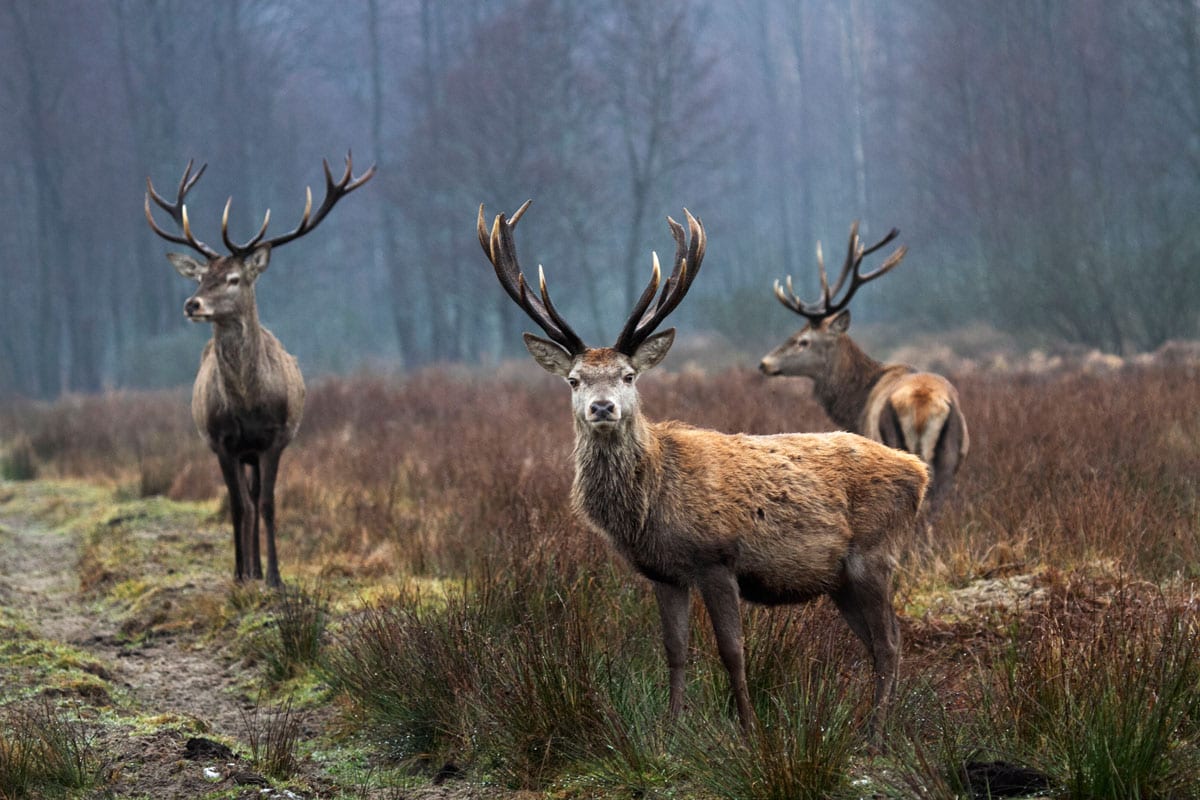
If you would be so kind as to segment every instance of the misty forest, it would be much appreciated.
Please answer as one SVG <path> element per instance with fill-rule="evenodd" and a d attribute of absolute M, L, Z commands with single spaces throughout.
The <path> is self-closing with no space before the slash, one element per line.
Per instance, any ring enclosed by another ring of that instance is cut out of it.
<path fill-rule="evenodd" d="M 495 290 L 472 231 L 479 203 L 507 212 L 532 197 L 538 222 L 523 235 L 527 262 L 545 264 L 561 305 L 588 341 L 606 339 L 650 271 L 650 251 L 671 249 L 665 218 L 688 208 L 705 222 L 711 243 L 706 272 L 680 316 L 683 337 L 704 333 L 753 354 L 795 326 L 770 295 L 773 280 L 793 274 L 800 294 L 816 294 L 815 243 L 837 260 L 851 222 L 861 218 L 866 240 L 897 226 L 910 254 L 902 268 L 856 301 L 856 319 L 912 334 L 974 327 L 1012 337 L 1026 347 L 1066 342 L 1125 356 L 1197 334 L 1200 183 L 1200 9 L 1190 0 L 1133 3 L 762 0 L 582 3 L 542 0 L 466 3 L 367 0 L 332 5 L 243 0 L 209 3 L 100 1 L 5 4 L 0 13 L 2 247 L 0 393 L 42 397 L 114 387 L 173 386 L 189 382 L 207 326 L 188 325 L 180 309 L 191 288 L 173 272 L 141 213 L 147 175 L 169 195 L 189 158 L 210 167 L 187 201 L 198 237 L 217 241 L 222 206 L 232 196 L 231 233 L 246 239 L 270 207 L 275 230 L 295 225 L 309 184 L 320 199 L 322 157 L 339 171 L 347 149 L 361 167 L 378 164 L 378 176 L 317 236 L 281 255 L 260 287 L 261 316 L 312 375 L 369 368 L 406 369 L 439 362 L 490 362 L 519 353 L 519 312 Z"/>

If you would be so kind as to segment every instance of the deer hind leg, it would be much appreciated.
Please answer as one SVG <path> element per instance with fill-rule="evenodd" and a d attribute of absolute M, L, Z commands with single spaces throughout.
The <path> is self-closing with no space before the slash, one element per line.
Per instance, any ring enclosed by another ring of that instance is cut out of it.
<path fill-rule="evenodd" d="M 925 515 L 927 519 L 932 519 L 948 497 L 953 486 L 954 480 L 961 462 L 960 455 L 965 432 L 965 426 L 961 413 L 953 406 L 942 428 L 935 446 L 931 472 L 931 480 L 925 503 Z"/>
<path fill-rule="evenodd" d="M 889 401 L 885 405 L 879 416 L 879 436 L 882 443 L 895 449 L 911 452 L 909 445 L 905 438 L 903 428 L 896 407 Z"/>
<path fill-rule="evenodd" d="M 261 514 L 265 527 L 267 558 L 267 573 L 266 577 L 268 585 L 276 588 L 282 586 L 278 565 L 275 535 L 275 514 L 274 495 L 279 463 L 282 450 L 272 450 L 261 456 L 261 492 L 259 504 Z"/>
<path fill-rule="evenodd" d="M 728 568 L 717 568 L 711 570 L 697 582 L 713 625 L 721 660 L 729 675 L 733 695 L 743 730 L 748 732 L 756 722 L 756 716 L 750 701 L 745 670 L 744 644 L 739 605 L 739 591 L 735 575 Z"/>
<path fill-rule="evenodd" d="M 672 720 L 677 719 L 683 709 L 689 625 L 690 593 L 688 588 L 655 581 L 653 585 L 658 603 L 663 634 L 663 639 L 669 670 L 669 700 L 668 713 Z"/>
<path fill-rule="evenodd" d="M 830 595 L 853 632 L 865 645 L 872 660 L 875 677 L 874 703 L 868 728 L 874 736 L 878 734 L 882 716 L 886 711 L 898 672 L 901 634 L 891 599 L 891 567 L 886 560 L 850 555 L 847 566 L 847 582 Z"/>

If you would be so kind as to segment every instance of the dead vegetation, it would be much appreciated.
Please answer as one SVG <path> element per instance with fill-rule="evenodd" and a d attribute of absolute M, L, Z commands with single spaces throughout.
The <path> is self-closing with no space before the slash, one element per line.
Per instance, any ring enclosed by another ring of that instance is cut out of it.
<path fill-rule="evenodd" d="M 319 602 L 280 606 L 243 595 L 224 579 L 229 565 L 216 470 L 193 431 L 181 393 L 115 394 L 0 410 L 0 447 L 24 435 L 39 478 L 79 478 L 109 486 L 114 498 L 154 513 L 110 515 L 80 561 L 85 593 L 113 614 L 132 640 L 255 641 L 242 655 L 273 689 L 276 706 L 306 681 L 333 687 L 306 702 L 327 735 L 366 745 L 372 770 L 401 759 L 429 779 L 461 776 L 569 796 L 729 795 L 771 785 L 790 796 L 835 796 L 852 785 L 864 795 L 958 797 L 973 791 L 969 779 L 1004 761 L 1048 775 L 1054 797 L 1194 797 L 1200 781 L 1200 671 L 1195 647 L 1200 517 L 1200 376 L 1189 368 L 1155 365 L 1096 372 L 953 374 L 972 428 L 973 450 L 931 536 L 911 543 L 901 564 L 897 599 L 904 629 L 901 700 L 888 725 L 889 755 L 864 759 L 854 728 L 862 714 L 855 650 L 830 607 L 753 611 L 746 619 L 755 708 L 765 723 L 758 740 L 741 746 L 725 700 L 726 685 L 705 625 L 694 625 L 691 706 L 679 731 L 662 726 L 667 701 L 654 612 L 646 587 L 568 512 L 571 428 L 559 382 L 519 366 L 483 376 L 431 370 L 396 381 L 366 375 L 314 385 L 304 428 L 282 464 L 280 542 L 286 580 L 319 587 Z M 830 428 L 805 381 L 769 381 L 744 369 L 708 375 L 693 371 L 650 375 L 641 386 L 646 410 L 721 430 L 763 433 Z M 151 486 L 204 505 L 136 500 Z M 804 767 L 817 756 L 840 766 L 833 774 Z M 1125 777 L 1118 781 L 1097 754 L 1106 751 Z M 71 519 L 69 501 L 52 518 Z"/>

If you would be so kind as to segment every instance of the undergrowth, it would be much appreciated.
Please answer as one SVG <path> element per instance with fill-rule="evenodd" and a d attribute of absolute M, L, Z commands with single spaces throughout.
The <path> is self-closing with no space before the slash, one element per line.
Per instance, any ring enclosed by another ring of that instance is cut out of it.
<path fill-rule="evenodd" d="M 297 675 L 315 673 L 344 714 L 345 727 L 382 758 L 430 776 L 458 775 L 515 788 L 572 795 L 767 797 L 983 797 L 979 776 L 1002 765 L 1043 777 L 1055 797 L 1195 798 L 1200 779 L 1195 583 L 1200 577 L 1200 415 L 1194 410 L 1200 379 L 1187 369 L 1031 377 L 976 374 L 956 377 L 973 446 L 934 532 L 902 547 L 897 594 L 905 636 L 900 695 L 883 725 L 884 747 L 871 748 L 863 729 L 872 683 L 866 653 L 829 605 L 744 611 L 747 673 L 761 725 L 748 739 L 740 737 L 706 614 L 694 609 L 685 714 L 676 723 L 666 719 L 666 668 L 652 592 L 569 509 L 571 430 L 566 389 L 530 370 L 478 376 L 431 370 L 398 381 L 366 376 L 314 384 L 300 439 L 285 453 L 278 496 L 281 564 L 292 587 L 275 598 L 227 583 L 231 560 L 225 517 L 191 518 L 187 537 L 159 517 L 98 522 L 84 566 L 85 585 L 153 623 L 145 631 L 173 631 L 201 610 L 210 633 L 252 620 L 265 675 L 278 691 Z M 31 407 L 3 420 L 1 450 L 22 430 L 40 475 L 100 478 L 136 497 L 220 498 L 222 490 L 214 459 L 196 439 L 180 395 L 124 393 Z M 646 413 L 728 431 L 763 433 L 830 428 L 804 381 L 773 381 L 737 369 L 717 375 L 653 373 L 641 385 Z"/>

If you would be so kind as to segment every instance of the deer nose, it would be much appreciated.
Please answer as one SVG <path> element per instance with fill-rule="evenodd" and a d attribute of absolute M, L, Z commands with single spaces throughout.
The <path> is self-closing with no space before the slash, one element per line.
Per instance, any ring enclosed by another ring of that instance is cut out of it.
<path fill-rule="evenodd" d="M 193 315 L 199 311 L 201 307 L 201 304 L 199 300 L 195 298 L 189 298 L 185 303 L 185 314 L 189 315 Z"/>
<path fill-rule="evenodd" d="M 589 413 L 593 420 L 608 420 L 614 418 L 616 409 L 615 404 L 612 400 L 605 399 L 592 402 L 589 407 Z"/>
<path fill-rule="evenodd" d="M 760 372 L 766 375 L 773 375 L 778 374 L 778 369 L 773 362 L 769 362 L 768 359 L 763 359 L 758 366 Z"/>

